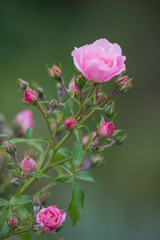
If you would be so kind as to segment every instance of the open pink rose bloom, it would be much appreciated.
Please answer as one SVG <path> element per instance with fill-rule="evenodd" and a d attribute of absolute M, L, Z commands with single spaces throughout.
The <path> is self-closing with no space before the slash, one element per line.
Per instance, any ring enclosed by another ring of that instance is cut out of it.
<path fill-rule="evenodd" d="M 94 82 L 101 83 L 106 82 L 110 80 L 117 75 L 118 75 L 123 72 L 126 68 L 125 64 L 124 63 L 126 59 L 126 57 L 122 55 L 122 51 L 119 45 L 115 43 L 114 44 L 110 43 L 107 39 L 100 39 L 91 44 L 87 45 L 89 44 L 83 46 L 79 48 L 75 48 L 71 55 L 72 55 L 74 62 L 74 64 L 76 67 L 82 74 L 85 78 Z"/>
<path fill-rule="evenodd" d="M 51 232 L 55 230 L 60 227 L 65 220 L 66 216 L 66 213 L 63 211 L 59 209 L 58 209 L 56 205 L 52 206 L 47 207 L 49 208 L 44 208 L 39 211 L 36 218 L 37 223 L 39 224 L 44 232 Z"/>

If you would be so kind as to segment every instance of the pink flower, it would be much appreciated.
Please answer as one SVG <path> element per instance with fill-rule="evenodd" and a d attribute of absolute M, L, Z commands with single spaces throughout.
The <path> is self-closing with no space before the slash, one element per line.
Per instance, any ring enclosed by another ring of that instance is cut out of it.
<path fill-rule="evenodd" d="M 17 218 L 14 216 L 13 216 L 9 218 L 8 223 L 12 229 L 13 228 L 16 226 L 17 226 L 18 222 Z"/>
<path fill-rule="evenodd" d="M 77 93 L 78 95 L 80 92 L 78 88 L 75 84 L 75 77 L 73 76 L 69 85 L 70 92 L 71 91 L 73 91 Z"/>
<path fill-rule="evenodd" d="M 100 83 L 110 81 L 114 76 L 118 75 L 126 69 L 124 62 L 126 60 L 126 56 L 122 56 L 122 51 L 119 45 L 115 43 L 114 44 L 110 43 L 107 39 L 100 39 L 91 44 L 87 45 L 89 44 L 83 46 L 79 48 L 75 48 L 71 55 L 72 55 L 74 62 L 74 64 L 79 71 L 81 72 L 84 77 L 91 81 Z"/>
<path fill-rule="evenodd" d="M 22 170 L 28 173 L 29 173 L 35 170 L 36 166 L 36 164 L 35 160 L 29 157 L 25 157 L 21 163 Z"/>
<path fill-rule="evenodd" d="M 60 227 L 65 220 L 66 216 L 66 213 L 63 211 L 59 209 L 58 209 L 56 205 L 52 206 L 47 207 L 49 208 L 44 208 L 39 211 L 36 218 L 37 223 L 39 224 L 44 232 L 51 232 L 55 230 Z"/>
<path fill-rule="evenodd" d="M 98 141 L 99 140 L 98 135 L 99 134 L 95 131 L 93 132 L 92 133 L 93 137 L 93 141 Z M 89 139 L 89 135 L 87 135 L 83 137 L 82 142 L 84 144 L 86 144 L 87 143 Z"/>
<path fill-rule="evenodd" d="M 36 99 L 37 101 L 38 96 L 37 95 L 34 91 L 27 89 L 26 89 L 24 94 L 24 98 L 25 102 L 29 104 L 33 104 Z"/>
<path fill-rule="evenodd" d="M 60 77 L 62 73 L 61 69 L 54 64 L 50 70 L 50 72 L 49 72 L 51 77 L 55 78 L 59 78 Z"/>
<path fill-rule="evenodd" d="M 70 116 L 69 118 L 65 120 L 64 125 L 65 129 L 68 130 L 73 130 L 76 123 Z"/>
<path fill-rule="evenodd" d="M 102 124 L 99 130 L 102 136 L 107 137 L 111 137 L 113 135 L 115 128 L 115 127 L 112 122 L 106 122 Z"/>
<path fill-rule="evenodd" d="M 25 110 L 24 110 L 16 115 L 15 120 L 18 124 L 20 127 L 20 132 L 23 134 L 25 134 L 27 129 L 30 127 L 33 127 L 34 126 L 33 115 L 31 110 L 27 109 Z"/>

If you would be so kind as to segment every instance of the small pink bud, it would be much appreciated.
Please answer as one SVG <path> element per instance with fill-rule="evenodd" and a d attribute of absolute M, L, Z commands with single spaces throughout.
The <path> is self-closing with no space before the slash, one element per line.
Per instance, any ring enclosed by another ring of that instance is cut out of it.
<path fill-rule="evenodd" d="M 113 135 L 115 128 L 114 124 L 111 122 L 105 122 L 107 123 L 103 123 L 100 128 L 99 130 L 102 136 L 107 137 L 111 137 Z"/>
<path fill-rule="evenodd" d="M 65 120 L 64 125 L 65 129 L 68 130 L 73 130 L 76 123 L 70 116 L 69 118 Z"/>
<path fill-rule="evenodd" d="M 132 79 L 129 78 L 127 74 L 126 76 L 122 76 L 122 77 L 117 79 L 116 84 L 116 89 L 118 92 L 119 93 L 126 93 L 132 86 Z"/>
<path fill-rule="evenodd" d="M 50 70 L 49 72 L 51 77 L 53 77 L 53 78 L 57 79 L 61 77 L 62 73 L 61 69 L 54 64 Z"/>
<path fill-rule="evenodd" d="M 11 216 L 9 220 L 8 218 L 8 223 L 11 228 L 12 228 L 16 227 L 18 223 L 18 219 L 14 216 L 12 216 L 12 218 Z"/>
<path fill-rule="evenodd" d="M 93 137 L 93 141 L 97 141 L 96 142 L 99 140 L 98 135 L 99 134 L 95 131 L 92 132 Z M 89 139 L 89 135 L 87 135 L 82 138 L 82 143 L 85 144 L 87 143 Z"/>
<path fill-rule="evenodd" d="M 34 104 L 35 100 L 37 100 L 38 96 L 37 95 L 34 91 L 27 89 L 26 88 L 24 95 L 24 99 L 26 103 L 30 104 Z"/>
<path fill-rule="evenodd" d="M 15 154 L 16 152 L 16 148 L 14 144 L 13 146 L 13 144 L 9 142 L 7 146 L 6 147 L 6 152 L 10 154 L 11 154 L 11 156 Z"/>
<path fill-rule="evenodd" d="M 80 94 L 80 90 L 78 88 L 75 84 L 75 77 L 73 76 L 69 85 L 69 90 L 75 92 L 76 94 Z"/>
<path fill-rule="evenodd" d="M 35 170 L 36 166 L 36 164 L 35 160 L 29 157 L 25 157 L 21 163 L 22 170 L 28 173 L 29 173 Z"/>

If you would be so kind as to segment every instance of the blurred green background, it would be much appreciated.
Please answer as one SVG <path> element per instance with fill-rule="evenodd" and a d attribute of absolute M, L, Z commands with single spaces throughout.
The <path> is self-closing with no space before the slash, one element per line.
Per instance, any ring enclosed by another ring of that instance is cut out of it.
<path fill-rule="evenodd" d="M 21 111 L 26 106 L 20 101 L 16 79 L 19 77 L 28 81 L 38 81 L 41 86 L 45 88 L 47 97 L 57 96 L 55 84 L 48 76 L 45 64 L 51 66 L 54 61 L 57 65 L 61 60 L 64 71 L 64 78 L 67 85 L 74 71 L 71 52 L 75 46 L 79 47 L 87 43 L 91 43 L 100 38 L 106 38 L 112 42 L 116 42 L 123 48 L 123 54 L 127 56 L 127 72 L 133 79 L 133 88 L 129 93 L 118 97 L 116 103 L 118 114 L 115 125 L 129 133 L 124 146 L 110 149 L 105 152 L 106 163 L 101 168 L 94 170 L 93 174 L 97 180 L 95 184 L 86 183 L 82 185 L 86 193 L 85 202 L 86 213 L 74 229 L 68 216 L 64 229 L 58 234 L 66 240 L 80 240 L 84 239 L 93 240 L 101 239 L 114 240 L 160 240 L 160 171 L 159 124 L 160 120 L 159 101 L 160 82 L 159 77 L 159 56 L 158 52 L 160 39 L 159 16 L 159 1 L 123 1 L 118 0 L 110 1 L 95 1 L 83 0 L 79 1 L 23 0 L 0 0 L 0 112 L 4 114 L 10 122 L 17 112 Z M 69 195 L 70 185 L 65 184 L 53 189 L 51 203 L 57 204 L 59 208 L 67 208 L 69 201 Z M 34 114 L 36 125 L 34 134 L 40 136 L 47 135 L 46 128 L 36 111 Z M 44 239 L 54 239 L 53 235 L 46 235 Z M 94 121 L 90 127 L 94 130 Z M 107 82 L 105 86 L 107 92 Z"/>

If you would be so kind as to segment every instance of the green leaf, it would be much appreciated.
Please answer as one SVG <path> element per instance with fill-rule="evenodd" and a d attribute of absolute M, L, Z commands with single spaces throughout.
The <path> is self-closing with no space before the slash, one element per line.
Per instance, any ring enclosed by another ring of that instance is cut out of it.
<path fill-rule="evenodd" d="M 21 207 L 16 210 L 16 214 L 21 221 L 23 221 L 27 220 L 30 213 L 28 211 L 25 207 Z"/>
<path fill-rule="evenodd" d="M 83 160 L 83 147 L 80 141 L 77 141 L 76 145 L 73 150 L 72 153 L 72 159 L 71 161 L 73 169 L 74 170 L 79 166 L 82 164 Z"/>
<path fill-rule="evenodd" d="M 30 233 L 26 232 L 26 233 L 17 234 L 20 239 L 23 240 L 31 240 L 31 236 Z"/>
<path fill-rule="evenodd" d="M 32 138 L 33 128 L 32 127 L 29 127 L 26 132 L 26 134 L 29 140 L 30 139 Z"/>
<path fill-rule="evenodd" d="M 95 182 L 95 180 L 91 174 L 90 172 L 86 171 L 80 171 L 82 172 L 77 172 L 75 176 L 77 179 L 81 179 L 82 180 L 91 182 Z"/>
<path fill-rule="evenodd" d="M 0 138 L 3 137 L 8 137 L 6 138 L 10 137 L 6 134 L 0 134 Z"/>
<path fill-rule="evenodd" d="M 75 226 L 77 222 L 84 214 L 84 193 L 83 191 L 77 182 L 74 182 L 73 185 L 71 193 L 71 200 L 68 210 L 70 216 L 72 221 L 72 225 Z"/>
<path fill-rule="evenodd" d="M 53 185 L 57 185 L 62 182 L 67 182 L 68 183 L 72 182 L 73 178 L 71 175 L 63 175 L 62 177 L 58 178 L 53 181 Z"/>
<path fill-rule="evenodd" d="M 53 160 L 53 161 L 57 163 L 58 162 L 70 156 L 71 156 L 71 154 L 70 150 L 69 150 L 66 148 L 59 148 Z"/>
<path fill-rule="evenodd" d="M 63 114 L 66 116 L 68 116 L 69 112 L 70 114 L 72 103 L 72 98 L 69 98 L 65 104 L 64 107 Z"/>
<path fill-rule="evenodd" d="M 3 240 L 9 236 L 11 230 L 7 222 L 7 220 L 11 215 L 12 214 L 8 211 L 4 211 L 6 212 L 0 212 L 0 239 Z"/>
<path fill-rule="evenodd" d="M 11 204 L 14 205 L 24 205 L 28 203 L 31 203 L 32 201 L 32 196 L 28 195 L 23 195 L 19 197 L 13 197 L 11 201 Z"/>
<path fill-rule="evenodd" d="M 0 207 L 1 207 L 9 205 L 9 201 L 8 201 L 4 199 L 0 198 Z"/>

